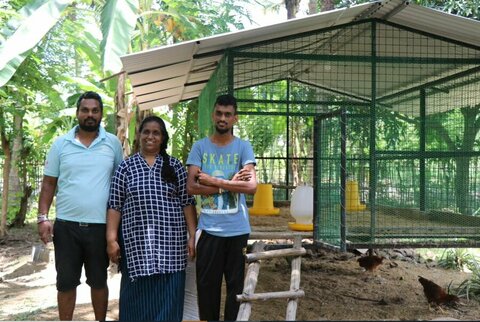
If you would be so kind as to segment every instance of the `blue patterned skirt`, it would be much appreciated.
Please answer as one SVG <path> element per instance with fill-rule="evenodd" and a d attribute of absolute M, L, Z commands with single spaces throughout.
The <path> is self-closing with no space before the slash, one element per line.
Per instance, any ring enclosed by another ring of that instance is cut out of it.
<path fill-rule="evenodd" d="M 181 321 L 183 317 L 185 282 L 185 271 L 163 274 L 158 274 L 137 278 L 133 281 L 128 277 L 128 273 L 123 266 L 120 290 L 119 309 L 119 320 L 124 321 L 132 321 L 136 320 L 149 321 Z"/>

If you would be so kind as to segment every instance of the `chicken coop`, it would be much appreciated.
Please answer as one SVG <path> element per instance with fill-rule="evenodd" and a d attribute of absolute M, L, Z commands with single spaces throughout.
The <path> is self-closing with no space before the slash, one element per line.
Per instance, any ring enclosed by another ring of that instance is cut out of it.
<path fill-rule="evenodd" d="M 132 63 L 139 56 L 132 55 L 122 58 L 141 108 L 198 97 L 199 128 L 202 136 L 212 131 L 211 110 L 217 94 L 232 93 L 237 97 L 240 120 L 235 134 L 252 142 L 257 161 L 258 182 L 273 184 L 274 200 L 289 200 L 292 189 L 305 183 L 314 187 L 314 241 L 318 243 L 340 248 L 439 247 L 478 247 L 480 239 L 480 50 L 480 22 L 444 13 L 399 0 L 370 3 L 246 31 L 212 37 L 149 52 L 141 58 L 151 63 L 153 59 L 171 69 L 165 62 L 167 55 L 175 56 L 177 63 L 186 65 L 177 93 L 171 85 L 152 92 L 152 82 L 136 83 L 132 75 L 140 79 L 140 73 L 153 72 Z M 181 62 L 180 51 L 188 56 Z M 150 88 L 142 94 L 145 85 Z"/>

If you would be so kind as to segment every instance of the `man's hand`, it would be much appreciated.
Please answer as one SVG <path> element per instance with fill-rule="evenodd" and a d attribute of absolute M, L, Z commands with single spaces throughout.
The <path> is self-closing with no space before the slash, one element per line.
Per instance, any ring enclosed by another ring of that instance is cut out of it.
<path fill-rule="evenodd" d="M 53 234 L 53 228 L 52 223 L 48 220 L 47 220 L 37 224 L 38 231 L 40 238 L 44 244 L 46 244 L 50 241 Z"/>
<path fill-rule="evenodd" d="M 208 186 L 216 186 L 214 183 L 215 178 L 203 172 L 199 169 L 198 172 L 195 177 L 197 182 L 200 184 Z"/>
<path fill-rule="evenodd" d="M 246 168 L 243 168 L 232 177 L 232 181 L 249 181 L 252 177 L 252 175 L 251 170 L 250 170 Z"/>

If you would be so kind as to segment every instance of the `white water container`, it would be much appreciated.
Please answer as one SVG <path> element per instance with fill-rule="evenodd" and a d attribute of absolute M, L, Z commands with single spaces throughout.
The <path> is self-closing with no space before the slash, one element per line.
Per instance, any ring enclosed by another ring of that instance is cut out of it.
<path fill-rule="evenodd" d="M 298 186 L 292 193 L 290 208 L 290 213 L 293 218 L 295 218 L 297 224 L 313 224 L 313 187 L 307 185 Z"/>

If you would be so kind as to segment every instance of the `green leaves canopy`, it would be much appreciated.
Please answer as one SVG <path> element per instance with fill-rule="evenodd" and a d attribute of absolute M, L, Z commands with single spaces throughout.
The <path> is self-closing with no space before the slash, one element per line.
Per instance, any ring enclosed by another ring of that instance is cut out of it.
<path fill-rule="evenodd" d="M 27 5 L 19 11 L 20 15 L 23 19 L 21 20 L 14 18 L 6 24 L 12 28 L 2 30 L 3 34 L 8 36 L 9 31 L 14 30 L 8 38 L 0 46 L 0 86 L 5 85 L 28 55 L 30 50 L 35 47 L 50 29 L 56 24 L 65 8 L 73 1 L 71 0 L 39 0 Z"/>
<path fill-rule="evenodd" d="M 101 26 L 103 37 L 101 44 L 102 59 L 102 63 L 104 71 L 110 71 L 114 73 L 120 71 L 122 67 L 120 56 L 124 55 L 127 52 L 131 37 L 135 27 L 137 16 L 138 0 L 110 0 L 106 2 L 101 14 Z"/>

